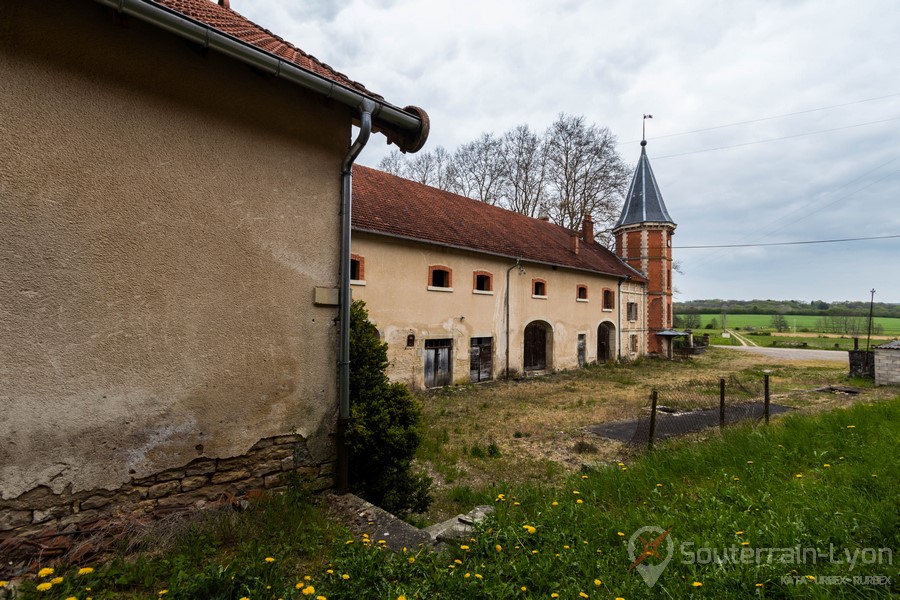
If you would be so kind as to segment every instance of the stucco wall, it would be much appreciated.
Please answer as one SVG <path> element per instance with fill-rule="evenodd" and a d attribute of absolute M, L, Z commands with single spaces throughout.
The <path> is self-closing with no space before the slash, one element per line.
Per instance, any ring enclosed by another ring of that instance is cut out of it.
<path fill-rule="evenodd" d="M 335 423 L 336 308 L 313 306 L 315 286 L 337 286 L 339 221 L 339 165 L 350 135 L 349 113 L 132 19 L 119 24 L 113 12 L 87 0 L 46 1 L 0 4 L 0 284 L 0 499 L 13 498 L 41 484 L 56 492 L 118 487 L 129 481 L 202 458 L 242 456 L 261 439 L 294 432 L 306 439 L 313 461 L 327 461 L 333 452 L 328 437 Z"/>
<path fill-rule="evenodd" d="M 507 271 L 516 261 L 492 256 L 355 231 L 353 239 L 353 253 L 364 259 L 365 280 L 352 286 L 353 299 L 365 300 L 371 318 L 389 345 L 390 376 L 415 388 L 423 388 L 424 340 L 452 338 L 453 383 L 469 382 L 469 344 L 472 337 L 493 337 L 493 377 L 505 374 L 506 358 L 505 296 Z M 532 321 L 543 321 L 553 327 L 551 370 L 578 367 L 578 334 L 586 335 L 586 362 L 597 360 L 598 326 L 605 321 L 613 327 L 613 359 L 619 355 L 620 312 L 624 321 L 626 301 L 638 302 L 639 321 L 625 324 L 627 331 L 640 335 L 639 354 L 646 345 L 642 284 L 629 284 L 619 300 L 617 279 L 578 271 L 523 262 L 520 269 L 514 267 L 510 273 L 510 333 L 509 360 L 511 373 L 521 373 L 523 369 L 524 327 Z M 452 291 L 428 290 L 429 266 L 442 265 L 452 269 Z M 473 274 L 476 270 L 492 273 L 492 293 L 474 292 Z M 547 299 L 532 297 L 532 281 L 535 277 L 547 282 Z M 602 309 L 602 288 L 611 289 L 618 296 L 612 311 Z M 577 288 L 579 284 L 588 285 L 587 302 L 577 301 Z M 620 339 L 627 358 L 628 339 L 624 334 Z M 408 334 L 415 335 L 415 346 L 407 347 Z"/>

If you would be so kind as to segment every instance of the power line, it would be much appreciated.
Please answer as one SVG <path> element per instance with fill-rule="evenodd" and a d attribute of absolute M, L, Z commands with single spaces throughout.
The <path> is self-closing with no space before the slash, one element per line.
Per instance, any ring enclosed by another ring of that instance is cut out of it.
<path fill-rule="evenodd" d="M 760 144 L 812 135 L 843 130 L 875 124 L 887 122 L 900 119 L 900 116 L 896 116 L 885 119 L 840 127 L 797 134 L 786 136 L 731 145 L 704 149 L 675 154 L 653 157 L 655 161 L 674 157 L 678 157 L 693 154 L 702 153 L 733 148 Z"/>
<path fill-rule="evenodd" d="M 704 249 L 727 248 L 757 247 L 770 246 L 802 245 L 847 242 L 872 240 L 891 239 L 900 238 L 900 234 L 896 235 L 879 236 L 822 240 L 799 241 L 768 243 L 740 244 L 716 245 L 678 246 L 673 246 L 673 249 Z"/>
<path fill-rule="evenodd" d="M 653 139 L 661 139 L 697 133 L 719 129 L 755 123 L 782 118 L 826 110 L 889 98 L 900 96 L 900 92 L 892 94 L 870 98 L 822 107 L 809 109 L 795 112 L 743 121 L 708 127 L 683 132 L 654 136 Z M 626 142 L 622 142 L 623 144 L 634 143 L 641 140 L 633 140 Z"/>

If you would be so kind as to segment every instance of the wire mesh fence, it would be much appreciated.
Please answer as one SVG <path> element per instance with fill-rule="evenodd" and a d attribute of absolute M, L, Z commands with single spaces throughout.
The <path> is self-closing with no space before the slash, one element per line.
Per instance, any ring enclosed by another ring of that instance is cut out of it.
<path fill-rule="evenodd" d="M 771 414 L 785 411 L 786 407 L 774 407 L 770 404 L 769 385 L 769 375 L 759 379 L 740 379 L 733 375 L 715 380 L 693 380 L 652 389 L 647 414 L 637 420 L 635 431 L 631 441 L 632 445 L 646 445 L 650 447 L 658 440 L 703 430 L 712 427 L 724 427 L 729 424 L 750 419 L 768 421 Z"/>

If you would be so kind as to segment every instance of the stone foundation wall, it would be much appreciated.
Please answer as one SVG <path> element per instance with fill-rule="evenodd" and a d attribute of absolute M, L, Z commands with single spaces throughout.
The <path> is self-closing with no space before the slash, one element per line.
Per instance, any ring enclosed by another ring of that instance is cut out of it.
<path fill-rule="evenodd" d="M 119 522 L 155 519 L 176 512 L 233 504 L 265 493 L 282 491 L 294 475 L 313 492 L 333 487 L 333 462 L 315 463 L 309 453 L 304 439 L 297 434 L 260 439 L 245 455 L 229 458 L 198 458 L 181 467 L 167 470 L 146 478 L 136 479 L 115 490 L 92 490 L 70 493 L 54 494 L 46 486 L 39 486 L 13 499 L 0 500 L 0 576 L 8 566 L 38 555 L 45 559 L 70 553 L 77 541 Z"/>

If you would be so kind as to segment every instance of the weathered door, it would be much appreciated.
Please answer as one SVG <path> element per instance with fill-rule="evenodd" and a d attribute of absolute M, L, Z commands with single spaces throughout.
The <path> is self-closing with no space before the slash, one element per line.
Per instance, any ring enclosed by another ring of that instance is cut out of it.
<path fill-rule="evenodd" d="M 586 360 L 585 356 L 586 352 L 586 334 L 579 334 L 578 337 L 577 353 L 578 359 L 578 367 L 584 367 Z"/>
<path fill-rule="evenodd" d="M 600 363 L 608 362 L 611 358 L 610 336 L 611 332 L 610 326 L 606 323 L 602 323 L 598 329 L 598 344 L 597 361 Z"/>
<path fill-rule="evenodd" d="M 470 378 L 471 382 L 476 383 L 492 379 L 492 337 L 482 337 L 480 338 L 472 338 L 470 346 Z"/>
<path fill-rule="evenodd" d="M 546 330 L 543 324 L 538 322 L 534 322 L 526 326 L 524 339 L 524 366 L 525 370 L 542 370 L 546 368 L 546 349 L 547 345 Z"/>
<path fill-rule="evenodd" d="M 424 369 L 425 387 L 430 388 L 450 385 L 452 381 L 451 362 L 451 355 L 452 339 L 437 339 L 435 340 L 425 340 L 425 364 Z"/>

